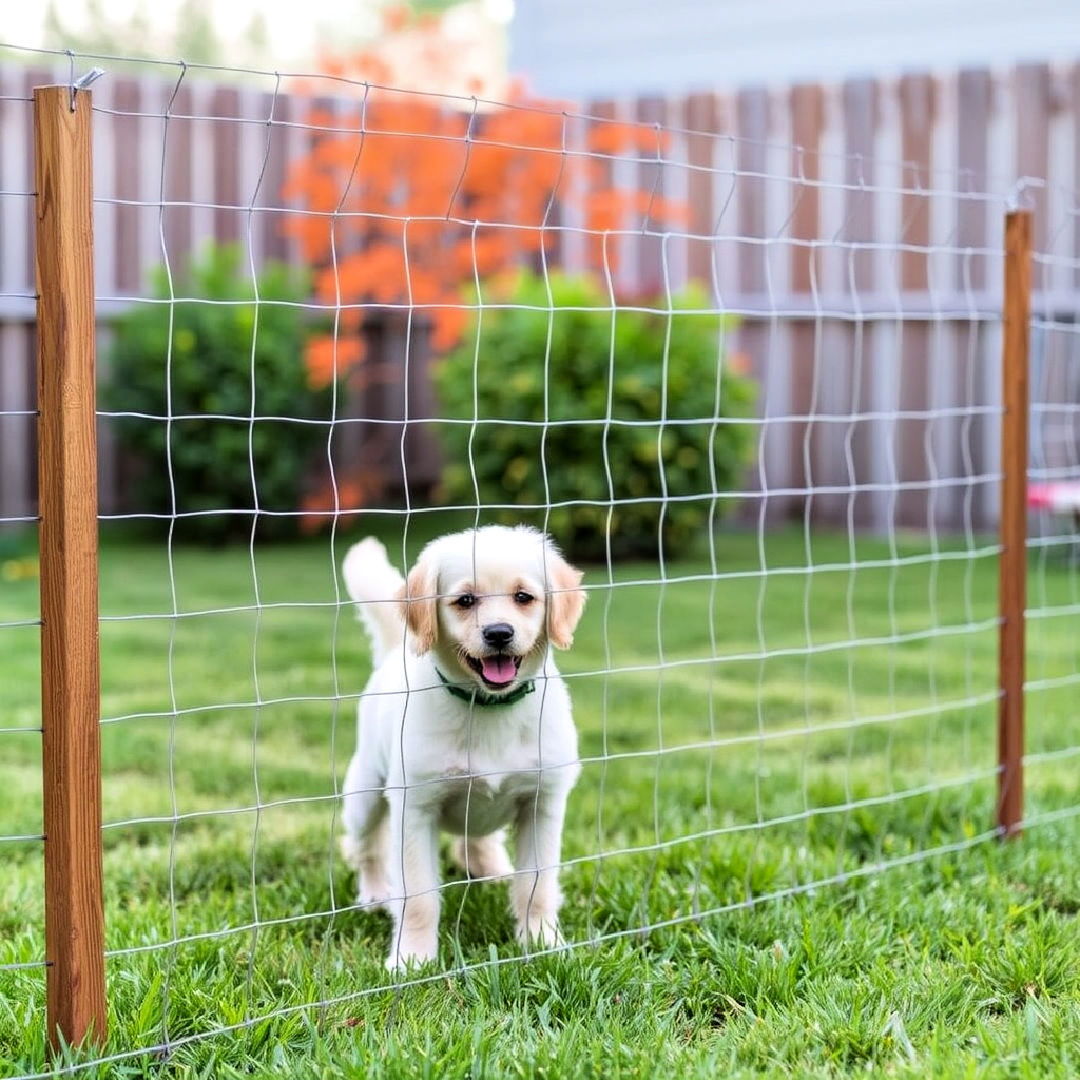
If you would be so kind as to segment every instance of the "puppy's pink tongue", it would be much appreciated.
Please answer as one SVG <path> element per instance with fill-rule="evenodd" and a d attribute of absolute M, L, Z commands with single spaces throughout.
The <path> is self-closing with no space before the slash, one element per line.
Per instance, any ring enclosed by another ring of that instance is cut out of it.
<path fill-rule="evenodd" d="M 488 681 L 495 684 L 509 683 L 516 677 L 516 666 L 512 658 L 508 656 L 491 656 L 482 659 L 482 675 Z"/>

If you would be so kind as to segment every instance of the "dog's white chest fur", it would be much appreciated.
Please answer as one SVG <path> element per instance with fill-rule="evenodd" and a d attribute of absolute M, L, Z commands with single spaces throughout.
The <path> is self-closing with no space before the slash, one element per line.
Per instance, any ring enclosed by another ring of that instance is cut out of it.
<path fill-rule="evenodd" d="M 530 776 L 485 773 L 479 770 L 471 776 L 465 769 L 452 771 L 442 783 L 437 785 L 438 815 L 441 828 L 459 835 L 472 836 L 486 835 L 509 824 L 523 800 L 536 795 L 539 778 L 534 774 Z"/>
<path fill-rule="evenodd" d="M 393 728 L 409 732 L 403 743 L 397 738 L 388 739 L 389 755 L 385 771 L 390 789 L 400 783 L 409 789 L 409 802 L 424 808 L 448 831 L 469 836 L 485 835 L 510 824 L 521 807 L 545 790 L 571 788 L 578 771 L 575 734 L 571 725 L 564 687 L 553 678 L 546 695 L 534 693 L 515 706 L 471 709 L 438 686 L 414 693 Z M 422 670 L 424 661 L 411 661 Z"/>

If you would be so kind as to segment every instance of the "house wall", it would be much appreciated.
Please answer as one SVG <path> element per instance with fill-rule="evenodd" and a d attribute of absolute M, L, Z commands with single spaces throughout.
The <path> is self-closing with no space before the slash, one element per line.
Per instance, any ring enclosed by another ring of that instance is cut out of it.
<path fill-rule="evenodd" d="M 518 0 L 509 33 L 511 70 L 523 75 L 533 93 L 577 100 L 613 96 L 724 90 L 746 85 L 823 81 L 972 66 L 995 66 L 1033 60 L 1075 59 L 1080 53 L 1080 4 L 1070 0 L 836 0 L 664 0 Z"/>

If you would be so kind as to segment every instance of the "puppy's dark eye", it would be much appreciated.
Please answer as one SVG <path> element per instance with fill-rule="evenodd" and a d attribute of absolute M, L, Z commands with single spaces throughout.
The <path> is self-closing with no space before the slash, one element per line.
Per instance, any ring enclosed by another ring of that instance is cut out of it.
<path fill-rule="evenodd" d="M 474 606 L 476 602 L 476 598 L 474 594 L 466 593 L 458 597 L 452 604 L 462 609 L 468 609 Z"/>
<path fill-rule="evenodd" d="M 534 599 L 534 597 L 526 592 L 518 590 L 514 595 L 513 599 L 520 605 L 525 605 L 531 603 Z"/>

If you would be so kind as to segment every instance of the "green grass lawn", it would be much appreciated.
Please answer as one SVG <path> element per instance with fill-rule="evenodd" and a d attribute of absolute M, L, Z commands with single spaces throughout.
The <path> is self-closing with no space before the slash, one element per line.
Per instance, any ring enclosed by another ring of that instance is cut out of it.
<path fill-rule="evenodd" d="M 348 609 L 338 609 L 330 543 L 256 548 L 257 591 L 247 550 L 175 550 L 175 621 L 165 545 L 106 536 L 102 559 L 103 729 L 108 959 L 112 1054 L 178 1041 L 170 1055 L 146 1054 L 100 1070 L 102 1075 L 547 1076 L 1076 1076 L 1080 1071 L 1080 829 L 1066 811 L 1080 803 L 1077 769 L 1080 576 L 1058 555 L 1033 560 L 1030 604 L 1051 614 L 1031 622 L 1027 813 L 1043 820 L 1015 844 L 993 841 L 996 559 L 988 548 L 977 558 L 928 559 L 923 538 L 905 539 L 895 560 L 883 542 L 816 535 L 809 553 L 799 532 L 768 537 L 763 578 L 756 536 L 721 534 L 714 569 L 708 554 L 664 567 L 641 563 L 589 571 L 590 603 L 573 651 L 565 657 L 586 766 L 572 799 L 565 841 L 566 953 L 520 960 L 501 885 L 468 885 L 448 870 L 440 972 L 421 971 L 405 989 L 387 988 L 385 917 L 349 910 L 354 884 L 335 852 L 338 786 L 354 741 L 355 702 L 369 671 L 365 642 Z M 39 741 L 38 726 L 37 627 L 0 626 L 0 837 L 40 833 Z M 0 841 L 0 965 L 42 959 L 40 841 Z M 33 969 L 0 971 L 0 1075 L 44 1069 L 43 973 Z M 37 583 L 0 581 L 0 623 L 35 617 Z M 401 559 L 400 519 L 375 524 Z M 411 526 L 409 550 L 442 524 L 433 517 Z M 185 1041 L 224 1025 L 233 1033 Z"/>

